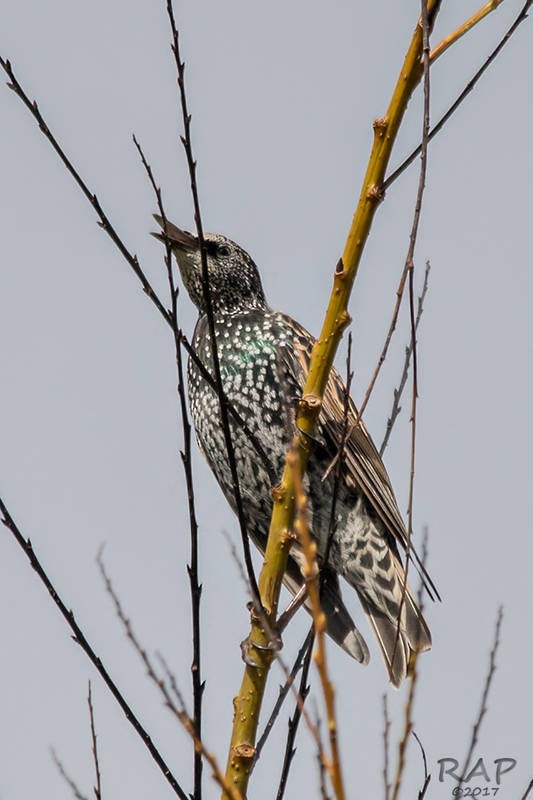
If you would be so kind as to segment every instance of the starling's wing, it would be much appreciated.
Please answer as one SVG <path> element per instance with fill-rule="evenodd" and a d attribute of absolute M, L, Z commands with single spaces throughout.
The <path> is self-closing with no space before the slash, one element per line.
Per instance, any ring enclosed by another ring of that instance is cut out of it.
<path fill-rule="evenodd" d="M 357 421 L 357 409 L 350 397 L 348 412 L 348 434 L 344 449 L 343 479 L 349 488 L 355 488 L 363 494 L 390 536 L 390 546 L 396 551 L 396 541 L 417 560 L 426 588 L 431 596 L 439 594 L 417 557 L 412 545 L 408 548 L 408 536 L 384 464 L 362 420 Z M 319 438 L 332 460 L 337 456 L 344 428 L 345 385 L 337 370 L 333 366 L 325 392 L 319 422 Z M 307 375 L 314 339 L 304 328 L 293 321 L 286 318 L 294 332 L 293 348 L 284 348 L 285 368 L 292 371 L 302 389 Z"/>

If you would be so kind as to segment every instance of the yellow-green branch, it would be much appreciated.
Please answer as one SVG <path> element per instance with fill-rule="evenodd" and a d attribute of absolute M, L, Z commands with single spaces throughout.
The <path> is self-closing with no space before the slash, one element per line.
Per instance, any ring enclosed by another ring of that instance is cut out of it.
<path fill-rule="evenodd" d="M 290 448 L 296 455 L 300 476 L 304 473 L 309 455 L 309 436 L 313 433 L 320 411 L 324 391 L 343 330 L 350 321 L 347 306 L 362 254 L 378 204 L 383 199 L 382 186 L 395 138 L 411 96 L 422 76 L 422 28 L 419 20 L 415 29 L 386 114 L 374 123 L 374 141 L 359 200 L 342 256 L 335 270 L 333 287 L 321 333 L 313 349 L 309 371 L 297 414 L 298 432 Z M 271 637 L 259 618 L 252 612 L 251 629 L 248 648 L 248 660 L 254 664 L 246 665 L 240 690 L 234 701 L 234 720 L 226 773 L 227 782 L 245 797 L 251 765 L 255 754 L 255 740 L 261 705 L 269 669 L 274 656 Z M 259 578 L 260 595 L 270 629 L 274 629 L 281 586 L 293 538 L 292 529 L 295 510 L 295 488 L 292 470 L 286 465 L 279 485 L 273 492 L 273 511 L 263 566 Z M 440 6 L 440 0 L 428 0 L 428 18 L 431 30 Z"/>
<path fill-rule="evenodd" d="M 291 470 L 295 488 L 296 517 L 294 527 L 306 561 L 302 569 L 307 588 L 312 611 L 317 646 L 314 657 L 321 681 L 327 718 L 331 757 L 327 759 L 322 754 L 322 759 L 329 776 L 337 800 L 344 800 L 345 796 L 338 742 L 335 706 L 335 690 L 328 674 L 325 643 L 326 625 L 326 617 L 320 603 L 319 572 L 317 557 L 317 542 L 312 539 L 308 524 L 307 499 L 296 455 L 292 450 L 287 457 L 287 466 Z"/>
<path fill-rule="evenodd" d="M 480 22 L 489 14 L 496 9 L 504 0 L 490 0 L 485 5 L 454 31 L 446 37 L 434 48 L 430 51 L 430 62 L 433 63 L 451 46 L 455 43 Z"/>

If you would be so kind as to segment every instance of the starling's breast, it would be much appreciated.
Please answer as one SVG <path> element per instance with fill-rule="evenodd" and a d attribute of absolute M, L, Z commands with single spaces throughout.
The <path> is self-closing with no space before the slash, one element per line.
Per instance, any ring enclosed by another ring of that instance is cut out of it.
<path fill-rule="evenodd" d="M 272 485 L 279 479 L 286 449 L 292 433 L 292 402 L 300 390 L 283 370 L 283 348 L 293 345 L 290 332 L 278 315 L 266 311 L 251 310 L 245 313 L 220 315 L 215 320 L 218 353 L 224 391 L 229 404 L 240 418 L 240 423 L 230 411 L 230 424 L 241 490 L 253 513 L 270 514 Z M 233 505 L 233 490 L 219 408 L 219 401 L 213 389 L 204 378 L 194 361 L 190 358 L 188 369 L 189 393 L 191 412 L 198 441 L 229 502 Z M 211 345 L 206 317 L 201 317 L 197 323 L 193 343 L 195 351 L 206 368 L 213 374 Z"/>

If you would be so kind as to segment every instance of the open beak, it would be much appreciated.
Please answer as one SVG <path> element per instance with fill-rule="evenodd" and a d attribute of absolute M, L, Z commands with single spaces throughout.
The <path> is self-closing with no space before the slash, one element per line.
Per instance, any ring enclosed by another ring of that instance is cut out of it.
<path fill-rule="evenodd" d="M 198 241 L 196 236 L 186 231 L 179 228 L 167 220 L 165 222 L 159 214 L 153 214 L 154 218 L 162 229 L 162 232 L 152 232 L 153 236 L 163 242 L 170 241 L 172 247 L 182 250 L 194 250 L 198 248 Z"/>

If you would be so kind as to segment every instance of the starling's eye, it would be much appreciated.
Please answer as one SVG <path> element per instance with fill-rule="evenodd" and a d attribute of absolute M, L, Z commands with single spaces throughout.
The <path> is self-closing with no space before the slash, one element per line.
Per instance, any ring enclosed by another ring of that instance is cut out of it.
<path fill-rule="evenodd" d="M 223 256 L 227 256 L 230 254 L 230 250 L 228 246 L 223 244 L 218 246 L 218 253 Z"/>

